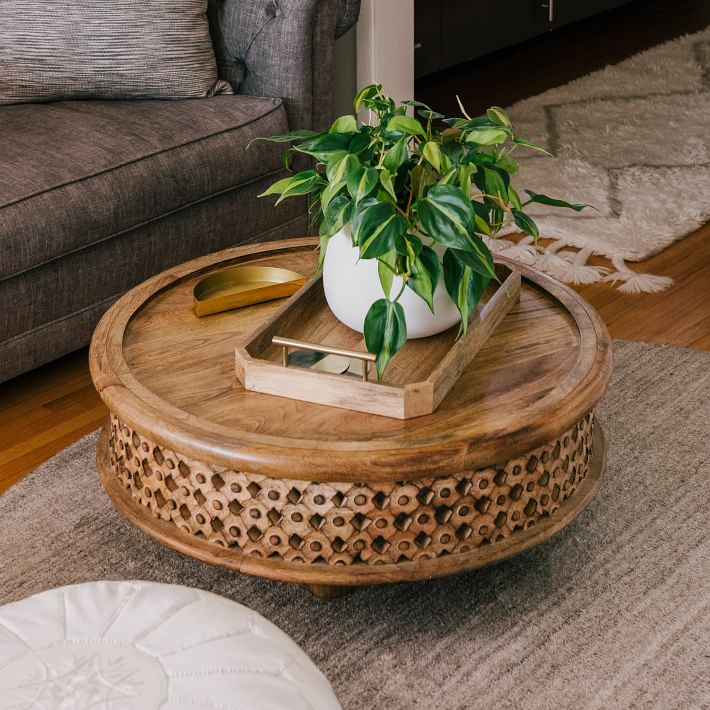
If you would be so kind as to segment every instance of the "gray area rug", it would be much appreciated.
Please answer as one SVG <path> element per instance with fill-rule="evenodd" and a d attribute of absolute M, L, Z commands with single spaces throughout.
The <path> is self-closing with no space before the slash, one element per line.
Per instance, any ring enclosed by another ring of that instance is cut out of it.
<path fill-rule="evenodd" d="M 554 162 L 536 153 L 517 151 L 522 173 L 513 181 L 518 188 L 529 187 L 538 192 L 595 205 L 599 211 L 587 210 L 580 214 L 538 205 L 530 208 L 543 236 L 556 240 L 546 248 L 534 247 L 528 238 L 514 246 L 506 239 L 492 247 L 540 268 L 569 283 L 589 283 L 602 280 L 619 282 L 622 291 L 634 293 L 658 291 L 670 284 L 670 279 L 632 271 L 625 263 L 647 258 L 702 227 L 710 217 L 710 27 L 702 31 L 656 46 L 621 62 L 510 106 L 510 114 L 518 133 L 547 147 L 558 157 Z M 612 262 L 605 267 L 587 264 L 590 253 L 605 256 Z"/>
<path fill-rule="evenodd" d="M 56 586 L 100 579 L 140 579 L 178 583 L 210 590 L 252 607 L 290 634 L 329 677 L 346 710 L 370 708 L 517 708 L 533 709 L 622 708 L 710 708 L 710 530 L 707 507 L 710 472 L 710 353 L 616 341 L 616 369 L 613 384 L 598 412 L 609 442 L 609 470 L 598 497 L 575 523 L 544 545 L 496 567 L 438 581 L 362 589 L 341 600 L 326 603 L 311 596 L 305 589 L 216 570 L 160 546 L 127 523 L 111 506 L 99 484 L 94 465 L 95 434 L 86 437 L 51 460 L 0 498 L 0 604 Z"/>

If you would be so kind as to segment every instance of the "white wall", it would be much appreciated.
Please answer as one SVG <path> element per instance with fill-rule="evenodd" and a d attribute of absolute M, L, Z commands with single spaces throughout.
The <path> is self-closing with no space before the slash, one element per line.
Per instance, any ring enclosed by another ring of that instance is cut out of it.
<path fill-rule="evenodd" d="M 388 94 L 398 101 L 414 98 L 414 0 L 362 0 L 360 18 L 357 25 L 357 87 L 376 82 L 382 84 Z"/>
<path fill-rule="evenodd" d="M 334 93 L 335 114 L 340 115 L 352 112 L 352 100 L 358 88 L 374 82 L 381 83 L 392 97 L 398 100 L 414 98 L 414 0 L 362 0 L 362 7 L 359 21 L 356 27 L 337 40 L 335 50 L 335 61 L 336 75 Z"/>

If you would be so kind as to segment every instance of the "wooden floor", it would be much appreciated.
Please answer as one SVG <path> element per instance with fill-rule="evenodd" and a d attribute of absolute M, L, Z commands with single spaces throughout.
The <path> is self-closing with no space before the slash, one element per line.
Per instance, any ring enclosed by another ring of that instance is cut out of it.
<path fill-rule="evenodd" d="M 710 3 L 705 0 L 677 0 L 673 3 L 646 0 L 499 55 L 457 69 L 445 78 L 437 77 L 418 83 L 417 96 L 438 108 L 455 111 L 444 102 L 459 92 L 471 109 L 478 111 L 493 103 L 505 105 L 537 93 L 683 33 L 696 31 L 710 24 Z M 0 386 L 0 493 L 60 450 L 100 426 L 107 413 L 90 383 L 86 348 Z M 710 351 L 710 225 L 633 268 L 673 277 L 675 285 L 664 293 L 635 296 L 626 295 L 607 285 L 597 284 L 577 289 L 598 309 L 613 337 L 680 346 Z M 491 75 L 507 77 L 502 84 L 490 80 Z"/>

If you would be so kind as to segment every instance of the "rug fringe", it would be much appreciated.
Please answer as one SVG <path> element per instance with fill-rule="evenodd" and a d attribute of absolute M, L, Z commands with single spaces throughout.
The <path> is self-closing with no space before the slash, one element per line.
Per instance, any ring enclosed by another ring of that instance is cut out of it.
<path fill-rule="evenodd" d="M 612 259 L 612 264 L 617 271 L 606 276 L 604 280 L 615 284 L 620 281 L 623 283 L 617 287 L 622 292 L 631 294 L 650 293 L 657 293 L 666 289 L 672 285 L 673 281 L 670 277 L 656 275 L 636 272 L 628 268 L 623 259 L 616 257 Z"/>
<path fill-rule="evenodd" d="M 538 257 L 537 250 L 533 243 L 533 237 L 527 236 L 517 242 L 501 239 L 488 239 L 487 243 L 492 252 L 504 253 L 507 257 L 515 259 L 527 265 L 534 265 Z"/>
<path fill-rule="evenodd" d="M 656 293 L 665 290 L 674 282 L 668 277 L 636 272 L 629 268 L 622 258 L 616 257 L 610 260 L 615 271 L 608 267 L 592 265 L 587 263 L 594 252 L 588 247 L 577 250 L 560 240 L 554 240 L 546 247 L 535 245 L 532 237 L 526 236 L 517 242 L 505 239 L 484 239 L 491 251 L 535 267 L 565 283 L 579 285 L 607 282 L 614 284 L 622 283 L 616 287 L 622 292 L 631 294 Z"/>

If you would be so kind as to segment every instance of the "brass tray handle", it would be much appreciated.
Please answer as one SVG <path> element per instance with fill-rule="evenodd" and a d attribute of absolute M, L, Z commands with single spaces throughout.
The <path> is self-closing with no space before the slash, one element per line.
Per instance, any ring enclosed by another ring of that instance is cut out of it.
<path fill-rule="evenodd" d="M 272 341 L 273 344 L 282 347 L 282 362 L 284 367 L 288 367 L 288 357 L 290 348 L 299 349 L 360 360 L 364 363 L 362 378 L 363 381 L 367 381 L 370 369 L 370 364 L 375 362 L 377 358 L 375 354 L 314 343 L 278 336 L 273 336 Z"/>

